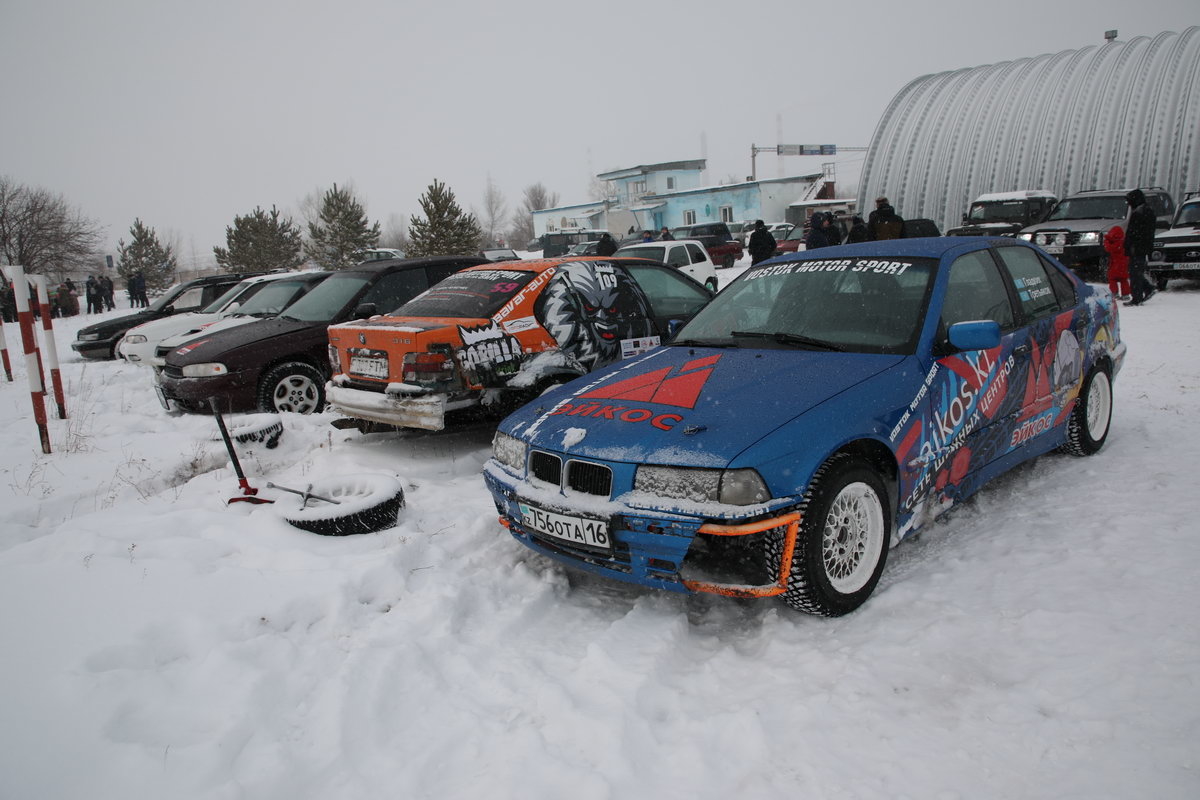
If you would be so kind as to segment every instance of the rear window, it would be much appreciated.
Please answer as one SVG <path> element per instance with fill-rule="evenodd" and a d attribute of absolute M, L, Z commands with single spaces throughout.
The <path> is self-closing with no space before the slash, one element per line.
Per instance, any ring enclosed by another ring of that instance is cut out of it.
<path fill-rule="evenodd" d="M 487 318 L 497 311 L 538 274 L 527 270 L 511 270 L 489 269 L 460 272 L 450 276 L 393 312 L 391 316 L 431 317 Z"/>

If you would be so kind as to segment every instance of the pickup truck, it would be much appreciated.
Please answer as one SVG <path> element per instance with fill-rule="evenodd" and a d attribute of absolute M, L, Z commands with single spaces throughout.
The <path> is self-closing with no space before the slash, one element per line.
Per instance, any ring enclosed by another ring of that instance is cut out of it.
<path fill-rule="evenodd" d="M 706 249 L 713 263 L 721 268 L 729 268 L 744 256 L 744 248 L 742 243 L 733 237 L 727 224 L 721 223 L 700 223 L 673 228 L 671 232 L 676 240 L 690 239 L 700 241 Z"/>
<path fill-rule="evenodd" d="M 1000 236 L 1015 237 L 1023 228 L 1039 223 L 1044 219 L 1058 199 L 1053 193 L 1045 190 L 1026 190 L 1011 192 L 981 194 L 970 204 L 968 212 L 962 216 L 962 225 L 945 231 L 947 236 Z"/>

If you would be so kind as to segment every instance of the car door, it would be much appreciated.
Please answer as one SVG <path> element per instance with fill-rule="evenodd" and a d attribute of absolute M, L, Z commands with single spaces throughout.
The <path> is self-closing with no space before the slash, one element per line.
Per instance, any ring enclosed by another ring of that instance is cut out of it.
<path fill-rule="evenodd" d="M 949 267 L 934 348 L 936 359 L 926 376 L 925 423 L 920 450 L 911 467 L 919 465 L 923 473 L 920 483 L 938 489 L 938 507 L 954 502 L 970 476 L 1007 451 L 1008 433 L 1022 406 L 1022 398 L 1011 386 L 1020 384 L 1028 370 L 1029 354 L 1026 335 L 1014 306 L 1008 280 L 988 248 L 961 255 Z M 992 320 L 1000 326 L 1000 346 L 987 350 L 956 351 L 948 342 L 948 329 L 958 322 Z"/>
<path fill-rule="evenodd" d="M 1009 449 L 1015 449 L 1040 438 L 1053 427 L 1063 423 L 1082 384 L 1087 320 L 1083 313 L 1077 313 L 1074 285 L 1059 269 L 1046 261 L 1031 247 L 1001 247 L 994 250 L 1007 275 L 1016 298 L 1024 339 L 1016 348 L 1025 350 L 1028 364 L 1024 385 L 1012 387 L 1021 392 L 1020 410 L 1013 419 L 1008 445 Z"/>
<path fill-rule="evenodd" d="M 712 298 L 713 293 L 689 278 L 670 269 L 652 264 L 630 264 L 624 265 L 646 296 L 651 307 L 652 320 L 657 334 L 663 341 L 667 341 L 681 324 L 689 319 Z"/>

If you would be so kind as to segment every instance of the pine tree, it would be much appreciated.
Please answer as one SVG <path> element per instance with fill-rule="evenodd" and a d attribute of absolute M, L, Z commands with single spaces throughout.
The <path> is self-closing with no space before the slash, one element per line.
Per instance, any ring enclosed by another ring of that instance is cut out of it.
<path fill-rule="evenodd" d="M 118 242 L 118 274 L 127 281 L 139 271 L 145 277 L 147 291 L 161 290 L 167 288 L 174 282 L 177 265 L 177 259 L 170 245 L 163 246 L 159 241 L 155 229 L 145 226 L 138 218 L 130 228 L 131 241 L 127 246 L 123 239 Z"/>
<path fill-rule="evenodd" d="M 251 271 L 255 272 L 294 268 L 303 263 L 301 233 L 290 218 L 280 216 L 280 212 L 273 206 L 269 213 L 258 207 L 245 216 L 235 216 L 234 224 L 226 228 L 227 248 L 214 247 L 213 251 L 219 265 L 227 272 Z"/>
<path fill-rule="evenodd" d="M 328 269 L 345 269 L 358 263 L 355 253 L 375 247 L 380 237 L 380 226 L 378 222 L 370 226 L 364 209 L 349 189 L 339 189 L 335 183 L 332 188 L 323 195 L 318 222 L 310 222 L 308 227 L 309 239 L 304 245 L 305 254 L 322 267 Z"/>
<path fill-rule="evenodd" d="M 479 251 L 483 232 L 473 214 L 465 214 L 457 202 L 453 192 L 436 178 L 419 201 L 425 217 L 411 216 L 409 228 L 409 244 L 406 254 L 410 257 L 473 254 Z"/>

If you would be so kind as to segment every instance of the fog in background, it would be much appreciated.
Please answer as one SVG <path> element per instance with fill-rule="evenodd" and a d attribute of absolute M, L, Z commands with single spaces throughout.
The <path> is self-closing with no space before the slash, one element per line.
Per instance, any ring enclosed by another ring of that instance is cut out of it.
<path fill-rule="evenodd" d="M 526 0 L 505 3 L 301 2 L 117 0 L 103 3 L 0 0 L 0 93 L 7 113 L 0 127 L 0 175 L 55 192 L 106 227 L 111 249 L 137 218 L 180 247 L 181 267 L 209 260 L 235 215 L 275 205 L 299 218 L 302 199 L 333 184 L 349 184 L 386 231 L 419 212 L 417 200 L 434 178 L 444 181 L 468 210 L 480 210 L 489 179 L 515 209 L 526 186 L 540 181 L 565 204 L 589 200 L 589 183 L 597 172 L 666 161 L 707 157 L 709 184 L 743 180 L 751 173 L 751 145 L 818 144 L 865 147 L 886 105 L 905 84 L 922 75 L 1102 44 L 1105 29 L 1119 29 L 1121 41 L 1200 23 L 1194 0 L 1131 3 L 1108 0 L 961 5 L 936 2 L 821 4 L 761 0 L 680 4 L 617 1 L 587 6 Z M 819 172 L 828 158 L 758 155 L 758 178 Z M 864 152 L 849 152 L 835 159 L 842 196 L 855 189 Z"/>

